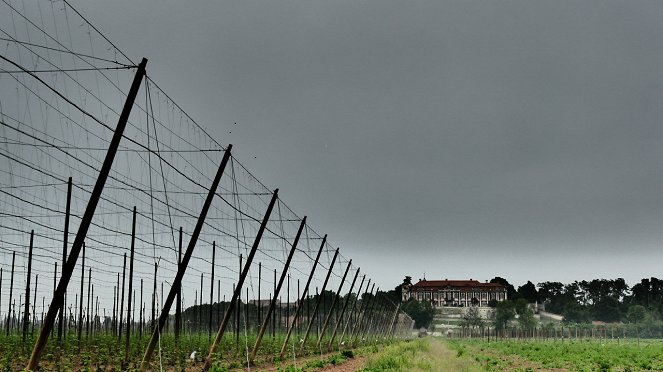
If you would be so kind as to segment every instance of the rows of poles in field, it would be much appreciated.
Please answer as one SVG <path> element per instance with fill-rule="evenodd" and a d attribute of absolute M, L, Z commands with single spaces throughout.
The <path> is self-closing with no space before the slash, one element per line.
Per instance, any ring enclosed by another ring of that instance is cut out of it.
<path fill-rule="evenodd" d="M 361 268 L 280 199 L 277 189 L 268 188 L 234 157 L 231 145 L 219 143 L 148 76 L 148 60 L 136 61 L 128 57 L 67 1 L 25 2 L 2 0 L 0 12 L 0 313 L 3 338 L 0 348 L 30 369 L 62 361 L 63 351 L 95 349 L 91 357 L 141 368 L 178 364 L 184 358 L 196 359 L 208 368 L 215 363 L 254 363 L 376 343 L 409 335 L 413 322 L 376 285 Z"/>

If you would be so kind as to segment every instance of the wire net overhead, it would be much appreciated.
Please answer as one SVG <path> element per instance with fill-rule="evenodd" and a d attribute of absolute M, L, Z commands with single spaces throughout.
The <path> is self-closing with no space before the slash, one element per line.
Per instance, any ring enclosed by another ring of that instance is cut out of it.
<path fill-rule="evenodd" d="M 1 270 L 0 317 L 8 329 L 18 330 L 22 319 L 23 291 L 27 283 L 30 233 L 34 231 L 29 318 L 34 336 L 62 274 L 63 258 L 76 235 L 138 66 L 66 1 L 28 2 L 0 0 L 0 266 Z M 227 147 L 213 137 L 161 89 L 148 73 L 141 86 L 85 240 L 84 259 L 80 256 L 66 292 L 63 321 L 65 336 L 83 322 L 92 334 L 117 334 L 123 323 L 137 332 L 149 334 L 170 290 L 183 252 L 187 247 Z M 274 193 L 231 155 L 223 174 L 182 281 L 178 304 L 184 314 L 180 326 L 183 332 L 208 332 L 217 328 L 239 279 Z M 317 323 L 323 322 L 335 295 L 346 296 L 357 268 L 353 263 L 344 279 L 342 293 L 336 293 L 351 261 L 341 254 L 334 260 L 335 247 L 306 223 L 276 301 L 279 305 L 272 323 L 272 334 L 295 326 L 302 333 L 306 321 L 314 319 L 315 294 L 326 294 Z M 255 333 L 261 326 L 303 219 L 277 198 L 241 292 L 234 333 L 239 334 L 239 324 Z M 69 180 L 71 184 L 69 225 L 65 227 Z M 299 303 L 308 280 L 310 301 Z M 333 323 L 341 323 L 340 306 L 335 305 Z M 176 322 L 169 319 L 165 332 L 175 332 Z M 322 251 L 313 276 L 309 277 L 321 246 Z M 294 320 L 294 313 L 301 304 L 301 316 Z M 136 252 L 131 266 L 132 241 Z M 131 297 L 133 309 L 126 308 Z M 133 294 L 127 291 L 131 281 Z"/>

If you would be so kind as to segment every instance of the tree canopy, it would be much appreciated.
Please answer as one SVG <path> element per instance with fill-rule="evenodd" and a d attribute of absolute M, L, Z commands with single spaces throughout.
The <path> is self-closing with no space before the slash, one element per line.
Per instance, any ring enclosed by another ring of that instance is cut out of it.
<path fill-rule="evenodd" d="M 430 302 L 426 301 L 418 301 L 414 299 L 411 299 L 406 302 L 402 304 L 401 309 L 402 310 L 415 321 L 415 328 L 422 328 L 420 327 L 428 328 L 433 320 L 435 314 L 435 310 L 432 306 Z"/>

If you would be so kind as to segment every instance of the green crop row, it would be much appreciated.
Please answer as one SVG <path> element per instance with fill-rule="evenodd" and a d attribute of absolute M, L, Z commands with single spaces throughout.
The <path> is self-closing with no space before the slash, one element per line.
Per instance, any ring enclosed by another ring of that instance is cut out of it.
<path fill-rule="evenodd" d="M 66 337 L 59 346 L 55 337 L 49 341 L 43 354 L 41 367 L 48 370 L 132 370 L 138 365 L 149 341 L 149 336 L 132 336 L 129 341 L 129 354 L 127 359 L 125 339 L 120 340 L 111 334 L 99 334 L 82 338 L 80 345 L 76 337 Z M 208 352 L 211 342 L 208 333 L 184 334 L 177 342 L 172 334 L 163 335 L 151 361 L 154 367 L 161 365 L 165 367 L 201 365 Z M 256 334 L 240 335 L 237 339 L 234 334 L 225 334 L 213 358 L 214 370 L 229 370 L 246 367 L 246 356 L 253 348 L 256 341 Z M 0 340 L 0 368 L 3 372 L 23 369 L 27 364 L 35 339 L 29 336 L 24 344 L 20 335 L 1 335 Z M 316 348 L 317 337 L 311 336 L 300 353 L 301 339 L 294 334 L 290 339 L 284 358 L 289 359 L 312 355 L 320 355 L 332 351 L 341 352 L 327 363 L 333 363 L 346 354 L 350 346 L 338 345 L 337 339 L 331 350 L 327 350 L 328 337 L 323 338 L 320 348 Z M 254 365 L 278 363 L 281 347 L 285 339 L 285 334 L 277 333 L 274 337 L 267 335 L 262 339 Z M 194 360 L 189 359 L 193 351 L 197 351 Z M 354 347 L 368 345 L 363 341 Z M 379 340 L 386 343 L 390 340 Z M 372 340 L 371 345 L 378 341 Z"/>
<path fill-rule="evenodd" d="M 448 340 L 449 346 L 457 351 L 458 355 L 467 355 L 472 357 L 488 370 L 533 370 L 537 368 L 552 369 L 566 369 L 574 371 L 622 371 L 663 370 L 663 340 L 650 340 L 638 343 L 634 341 L 627 342 L 623 340 L 619 342 L 602 340 L 598 341 L 495 341 L 489 342 L 482 340 Z"/>

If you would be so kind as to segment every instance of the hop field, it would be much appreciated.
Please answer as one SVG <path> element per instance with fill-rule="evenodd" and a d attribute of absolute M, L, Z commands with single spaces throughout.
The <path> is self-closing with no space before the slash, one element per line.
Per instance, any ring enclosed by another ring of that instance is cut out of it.
<path fill-rule="evenodd" d="M 55 340 L 47 345 L 42 362 L 42 370 L 59 370 L 63 371 L 82 370 L 135 370 L 142 357 L 149 338 L 145 337 L 131 336 L 128 357 L 125 353 L 125 338 L 120 342 L 115 336 L 108 334 L 100 334 L 83 337 L 80 348 L 76 337 L 66 337 L 59 346 Z M 285 333 L 276 333 L 274 337 L 264 336 L 259 353 L 251 367 L 265 368 L 287 362 L 312 369 L 321 368 L 328 364 L 336 364 L 352 357 L 353 353 L 366 349 L 376 351 L 394 341 L 385 339 L 382 343 L 370 343 L 358 342 L 353 349 L 339 345 L 331 349 L 315 347 L 315 342 L 308 342 L 300 352 L 299 336 L 292 338 L 283 360 L 277 357 L 285 338 Z M 200 369 L 211 342 L 206 333 L 191 333 L 182 336 L 177 344 L 172 335 L 165 335 L 161 338 L 156 357 L 151 366 L 156 370 L 163 368 L 167 370 L 188 368 L 195 370 Z M 246 369 L 247 353 L 255 343 L 256 338 L 254 334 L 242 335 L 236 340 L 234 335 L 228 334 L 222 340 L 213 360 L 213 370 L 237 370 Z M 19 335 L 7 335 L 1 334 L 0 342 L 0 371 L 9 371 L 22 370 L 28 361 L 34 337 L 29 337 L 24 344 Z M 326 336 L 321 344 L 330 339 Z M 192 351 L 196 351 L 195 356 L 191 357 Z"/>
<path fill-rule="evenodd" d="M 649 340 L 640 342 L 619 340 L 581 341 L 497 341 L 489 342 L 482 340 L 450 340 L 447 344 L 457 352 L 457 356 L 472 358 L 488 370 L 496 371 L 511 370 L 544 370 L 561 369 L 575 371 L 640 371 L 663 370 L 663 340 Z"/>

